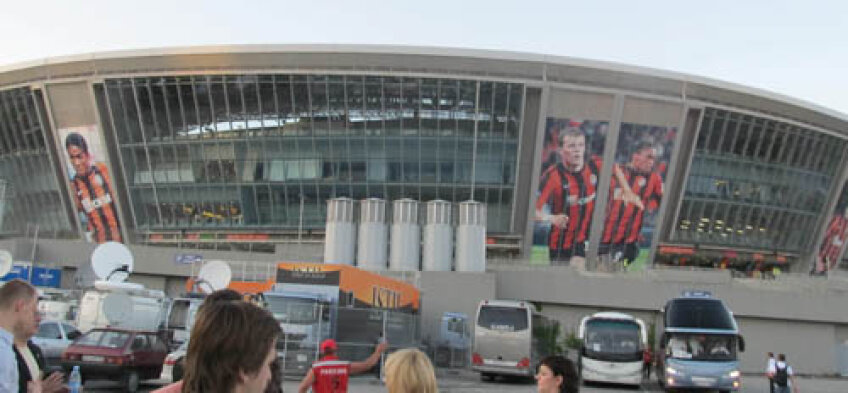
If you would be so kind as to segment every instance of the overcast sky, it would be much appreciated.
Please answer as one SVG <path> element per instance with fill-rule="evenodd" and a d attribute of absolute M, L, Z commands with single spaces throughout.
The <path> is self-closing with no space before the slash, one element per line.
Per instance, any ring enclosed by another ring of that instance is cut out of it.
<path fill-rule="evenodd" d="M 361 0 L 251 1 L 247 0 L 213 1 L 152 0 L 134 1 L 96 0 L 11 0 L 3 3 L 0 19 L 0 65 L 56 56 L 114 50 L 197 45 L 323 43 L 384 44 L 460 47 L 542 53 L 624 63 L 698 75 L 765 89 L 821 105 L 848 114 L 848 0 L 626 1 L 508 1 L 486 0 L 371 1 Z"/>

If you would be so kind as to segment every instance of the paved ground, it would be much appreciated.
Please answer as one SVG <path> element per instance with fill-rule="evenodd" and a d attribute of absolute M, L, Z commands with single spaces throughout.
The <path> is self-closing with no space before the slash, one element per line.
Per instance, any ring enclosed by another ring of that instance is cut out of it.
<path fill-rule="evenodd" d="M 505 380 L 499 379 L 493 382 L 482 382 L 475 374 L 468 372 L 444 372 L 440 369 L 439 376 L 440 393 L 474 393 L 493 392 L 497 393 L 518 392 L 530 393 L 535 391 L 535 384 L 530 380 L 509 379 Z M 801 393 L 848 393 L 848 378 L 837 379 L 833 378 L 798 378 L 798 386 Z M 609 385 L 582 386 L 580 392 L 596 393 L 607 392 L 662 392 L 655 380 L 643 385 L 640 389 Z M 386 393 L 385 387 L 372 376 L 352 378 L 349 389 L 349 393 Z M 743 387 L 740 393 L 763 393 L 768 392 L 767 380 L 763 377 L 754 375 L 743 375 Z M 85 392 L 121 392 L 120 388 L 115 382 L 101 381 L 91 381 L 85 384 Z M 141 391 L 148 392 L 164 385 L 165 381 L 146 381 L 143 385 Z M 297 392 L 298 381 L 285 381 L 284 386 L 284 391 L 290 393 Z"/>

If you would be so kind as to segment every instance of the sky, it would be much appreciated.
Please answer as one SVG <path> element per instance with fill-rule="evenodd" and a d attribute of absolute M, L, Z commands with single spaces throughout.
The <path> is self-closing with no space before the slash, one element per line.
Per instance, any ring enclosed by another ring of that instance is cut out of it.
<path fill-rule="evenodd" d="M 462 0 L 395 1 L 341 0 L 276 1 L 160 0 L 128 1 L 102 0 L 20 0 L 3 3 L 0 24 L 0 66 L 63 55 L 146 48 L 207 45 L 262 44 L 309 44 L 314 43 L 436 46 L 529 52 L 615 62 L 696 75 L 763 89 L 836 110 L 848 117 L 848 1 L 841 0 L 631 1 L 591 0 L 578 2 L 567 0 L 542 1 Z"/>

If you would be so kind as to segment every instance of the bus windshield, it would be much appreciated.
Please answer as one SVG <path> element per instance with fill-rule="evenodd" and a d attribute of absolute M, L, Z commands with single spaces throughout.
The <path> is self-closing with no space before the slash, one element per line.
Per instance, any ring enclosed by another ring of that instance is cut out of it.
<path fill-rule="evenodd" d="M 633 321 L 623 320 L 614 320 L 596 319 L 587 321 L 586 326 L 584 348 L 584 355 L 593 359 L 609 361 L 638 361 L 642 359 L 642 352 L 640 325 Z"/>
<path fill-rule="evenodd" d="M 526 309 L 522 308 L 499 306 L 489 306 L 487 305 L 480 308 L 477 324 L 481 327 L 492 330 L 512 332 L 522 331 L 527 329 L 529 324 L 528 319 L 528 313 Z"/>
<path fill-rule="evenodd" d="M 666 343 L 666 356 L 677 359 L 709 361 L 727 361 L 736 359 L 736 352 L 735 335 L 717 334 L 679 333 L 672 333 L 668 335 Z"/>
<path fill-rule="evenodd" d="M 311 324 L 318 322 L 319 308 L 319 302 L 314 300 L 279 296 L 266 296 L 267 307 L 277 320 L 288 323 L 303 324 Z"/>

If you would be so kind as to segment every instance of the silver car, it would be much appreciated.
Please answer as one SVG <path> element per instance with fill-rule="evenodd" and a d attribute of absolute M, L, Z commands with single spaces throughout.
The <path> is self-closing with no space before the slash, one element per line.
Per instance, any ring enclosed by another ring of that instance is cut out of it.
<path fill-rule="evenodd" d="M 66 322 L 60 321 L 42 321 L 39 325 L 38 331 L 32 339 L 35 344 L 39 346 L 50 369 L 58 369 L 62 353 L 75 339 L 81 335 L 81 332 L 73 326 Z"/>

